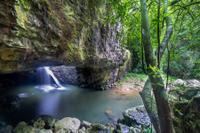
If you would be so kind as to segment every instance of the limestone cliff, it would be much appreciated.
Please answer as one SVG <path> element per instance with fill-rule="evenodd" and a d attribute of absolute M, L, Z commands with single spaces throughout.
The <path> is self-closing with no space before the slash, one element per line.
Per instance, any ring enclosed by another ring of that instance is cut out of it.
<path fill-rule="evenodd" d="M 0 73 L 7 73 L 34 69 L 39 66 L 50 65 L 52 64 L 57 65 L 61 64 L 77 66 L 81 71 L 89 68 L 92 72 L 92 78 L 96 77 L 95 74 L 104 76 L 99 80 L 105 79 L 106 75 L 103 73 L 110 74 L 110 69 L 122 68 L 121 70 L 125 69 L 124 64 L 127 64 L 127 57 L 128 59 L 127 51 L 121 48 L 117 36 L 120 29 L 120 24 L 111 25 L 105 22 L 105 17 L 107 12 L 106 8 L 107 8 L 103 0 L 16 0 L 2 0 L 0 4 Z"/>

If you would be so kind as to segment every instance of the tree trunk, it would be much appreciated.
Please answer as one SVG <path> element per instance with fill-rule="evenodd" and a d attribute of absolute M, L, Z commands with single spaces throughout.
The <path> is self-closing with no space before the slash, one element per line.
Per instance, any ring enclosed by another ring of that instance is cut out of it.
<path fill-rule="evenodd" d="M 157 73 L 151 74 L 149 75 L 151 82 L 155 98 L 157 107 L 158 114 L 160 125 L 161 133 L 172 133 L 174 132 L 172 118 L 171 110 L 169 104 L 167 94 L 165 88 L 164 82 L 162 78 L 160 73 L 158 71 Z M 153 71 L 150 72 L 153 73 Z"/>
<path fill-rule="evenodd" d="M 160 133 L 160 127 L 158 115 L 157 110 L 156 101 L 155 103 L 155 98 L 152 94 L 152 88 L 151 84 L 150 79 L 146 79 L 148 80 L 146 81 L 142 92 L 140 92 L 140 94 L 141 96 L 145 107 L 151 121 L 156 132 L 156 133 Z"/>
<path fill-rule="evenodd" d="M 145 59 L 147 65 L 148 73 L 149 78 L 152 86 L 156 102 L 158 115 L 159 118 L 160 128 L 161 133 L 172 133 L 174 132 L 173 127 L 171 111 L 169 106 L 167 94 L 166 94 L 164 82 L 161 76 L 161 74 L 159 70 L 156 65 L 156 61 L 153 54 L 153 50 L 151 44 L 150 33 L 149 22 L 147 12 L 146 4 L 146 0 L 140 0 L 141 4 L 141 13 L 142 31 L 142 42 L 144 47 Z"/>

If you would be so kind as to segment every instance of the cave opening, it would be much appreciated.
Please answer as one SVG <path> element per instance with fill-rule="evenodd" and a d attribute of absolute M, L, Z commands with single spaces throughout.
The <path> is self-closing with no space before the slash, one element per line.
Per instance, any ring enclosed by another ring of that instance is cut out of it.
<path fill-rule="evenodd" d="M 5 89 L 1 89 L 0 113 L 0 120 L 12 125 L 15 125 L 21 121 L 25 121 L 27 122 L 41 116 L 50 116 L 57 119 L 60 119 L 67 116 L 73 116 L 82 120 L 86 120 L 92 122 L 100 121 L 100 122 L 104 123 L 115 120 L 122 117 L 122 112 L 129 107 L 143 104 L 138 94 L 134 95 L 125 95 L 114 89 L 104 90 L 105 91 L 96 90 L 96 88 L 87 88 L 80 87 L 79 79 L 85 77 L 90 77 L 90 75 L 81 75 L 85 69 L 82 68 L 81 71 L 74 66 L 63 66 L 40 66 L 35 69 L 30 71 L 6 74 L 0 75 L 0 83 L 3 83 L 2 86 Z M 91 74 L 95 74 L 93 73 L 97 70 L 91 72 Z M 111 114 L 107 113 L 108 111 L 113 113 Z"/>

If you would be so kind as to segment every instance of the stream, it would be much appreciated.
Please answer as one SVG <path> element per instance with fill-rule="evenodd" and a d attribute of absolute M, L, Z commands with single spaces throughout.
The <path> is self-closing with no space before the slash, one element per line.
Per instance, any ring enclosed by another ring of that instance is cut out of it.
<path fill-rule="evenodd" d="M 8 123 L 15 124 L 21 121 L 29 121 L 41 115 L 49 115 L 59 119 L 69 116 L 72 117 L 76 117 L 82 120 L 86 120 L 92 122 L 98 122 L 105 123 L 110 121 L 105 113 L 106 111 L 111 113 L 116 118 L 122 117 L 122 112 L 126 109 L 135 106 L 141 105 L 142 101 L 138 93 L 134 96 L 130 95 L 124 95 L 116 92 L 115 89 L 111 90 L 101 91 L 95 91 L 88 89 L 83 89 L 77 86 L 65 85 L 63 86 L 67 89 L 61 91 L 57 91 L 47 92 L 37 89 L 37 85 L 31 85 L 29 86 L 21 86 L 13 88 L 12 90 L 4 94 L 4 98 L 6 96 L 7 104 L 3 106 L 0 110 L 0 121 L 5 121 Z"/>
<path fill-rule="evenodd" d="M 122 112 L 129 108 L 143 104 L 142 101 L 138 93 L 139 92 L 134 92 L 128 89 L 126 90 L 120 91 L 116 89 L 112 89 L 103 91 L 92 90 L 92 89 L 81 88 L 77 86 L 69 85 L 62 85 L 56 77 L 49 67 L 41 67 L 37 69 L 38 80 L 39 78 L 41 83 L 34 85 L 21 85 L 12 87 L 0 96 L 1 101 L 0 102 L 0 121 L 4 121 L 12 125 L 17 123 L 21 121 L 30 121 L 35 118 L 42 115 L 46 115 L 51 116 L 58 119 L 69 116 L 70 117 L 75 117 L 81 120 L 86 120 L 90 122 L 96 122 L 105 123 L 115 121 L 122 117 Z"/>

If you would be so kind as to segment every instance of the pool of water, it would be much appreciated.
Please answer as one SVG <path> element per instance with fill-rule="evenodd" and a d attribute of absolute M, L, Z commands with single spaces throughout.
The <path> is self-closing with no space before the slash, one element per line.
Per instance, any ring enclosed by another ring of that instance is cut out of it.
<path fill-rule="evenodd" d="M 118 118 L 122 117 L 122 112 L 126 109 L 135 106 L 141 105 L 142 101 L 138 93 L 134 93 L 133 95 L 127 95 L 118 91 L 114 90 L 98 91 L 94 91 L 87 89 L 83 89 L 79 87 L 75 86 L 65 85 L 66 89 L 67 90 L 61 91 L 46 92 L 36 89 L 38 86 L 32 85 L 30 86 L 22 86 L 14 88 L 10 92 L 5 93 L 3 97 L 12 97 L 10 101 L 6 98 L 8 105 L 2 105 L 0 109 L 0 121 L 5 121 L 8 123 L 16 123 L 20 121 L 29 121 L 41 115 L 49 115 L 59 119 L 67 116 L 80 118 L 78 119 L 82 120 L 86 120 L 92 122 L 100 122 L 102 123 L 109 122 L 110 119 L 107 116 L 105 112 L 109 112 L 114 118 Z M 17 98 L 18 96 L 17 100 L 11 100 Z M 132 91 L 129 93 L 133 93 Z"/>

